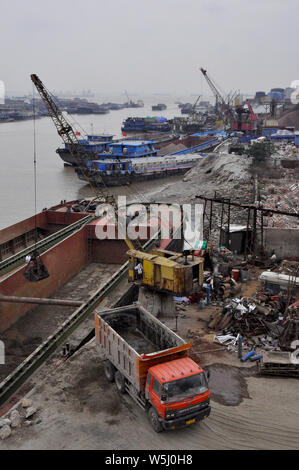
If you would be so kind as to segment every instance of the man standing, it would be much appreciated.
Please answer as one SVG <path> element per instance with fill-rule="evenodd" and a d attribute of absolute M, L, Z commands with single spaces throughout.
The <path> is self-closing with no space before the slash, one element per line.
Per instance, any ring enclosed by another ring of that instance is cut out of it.
<path fill-rule="evenodd" d="M 138 279 L 142 279 L 143 269 L 142 262 L 139 262 L 134 269 L 135 269 L 136 272 L 137 270 L 137 277 Z"/>

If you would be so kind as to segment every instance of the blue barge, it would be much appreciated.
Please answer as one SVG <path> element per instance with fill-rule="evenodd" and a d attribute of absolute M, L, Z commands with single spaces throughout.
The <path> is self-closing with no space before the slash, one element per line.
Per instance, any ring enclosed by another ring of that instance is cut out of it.
<path fill-rule="evenodd" d="M 113 142 L 113 135 L 107 134 L 90 135 L 88 134 L 85 139 L 79 139 L 80 148 L 84 150 L 87 154 L 90 154 L 90 160 L 94 159 L 94 154 L 99 152 L 103 152 L 107 150 L 109 145 Z M 61 158 L 65 164 L 76 166 L 77 164 L 67 144 L 65 146 L 57 149 L 56 152 Z"/>
<path fill-rule="evenodd" d="M 98 158 L 87 162 L 87 168 L 77 167 L 75 170 L 79 179 L 93 184 L 97 186 L 118 186 L 130 184 L 134 182 L 162 178 L 178 174 L 184 174 L 197 164 L 203 157 L 199 152 L 213 147 L 219 143 L 218 138 L 214 138 L 201 144 L 196 145 L 196 151 L 199 153 L 191 153 L 195 150 L 191 148 L 169 155 L 157 156 L 157 152 L 151 147 L 151 142 L 132 142 L 131 146 L 124 142 L 120 144 L 112 146 L 113 150 L 107 158 L 107 153 L 98 155 Z"/>
<path fill-rule="evenodd" d="M 172 128 L 168 120 L 164 117 L 153 117 L 147 116 L 149 117 L 130 117 L 125 120 L 122 125 L 121 129 L 123 134 L 130 133 L 152 133 L 156 132 L 158 133 L 162 133 L 166 132 L 167 133 L 171 132 Z"/>

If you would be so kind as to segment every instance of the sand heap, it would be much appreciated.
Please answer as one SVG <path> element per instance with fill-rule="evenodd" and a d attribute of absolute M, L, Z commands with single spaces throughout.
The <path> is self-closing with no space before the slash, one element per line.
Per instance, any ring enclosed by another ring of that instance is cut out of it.
<path fill-rule="evenodd" d="M 215 191 L 219 192 L 223 194 L 232 190 L 233 186 L 244 186 L 244 191 L 246 185 L 250 184 L 251 176 L 248 170 L 252 160 L 245 155 L 240 156 L 226 153 L 209 153 L 193 168 L 183 176 L 181 181 L 178 181 L 165 185 L 163 189 L 150 194 L 150 201 L 175 201 L 180 203 L 189 202 L 198 194 L 205 194 L 209 196 L 213 195 Z"/>
<path fill-rule="evenodd" d="M 287 113 L 280 118 L 278 122 L 279 126 L 284 127 L 295 127 L 296 130 L 299 130 L 299 104 L 293 108 L 293 110 Z"/>

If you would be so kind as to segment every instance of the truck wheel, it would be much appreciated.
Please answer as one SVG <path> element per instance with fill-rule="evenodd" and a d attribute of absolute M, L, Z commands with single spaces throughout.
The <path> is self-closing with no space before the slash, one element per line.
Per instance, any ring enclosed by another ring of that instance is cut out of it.
<path fill-rule="evenodd" d="M 163 428 L 158 418 L 158 417 L 157 413 L 153 407 L 152 406 L 149 410 L 148 415 L 150 423 L 155 432 L 159 433 L 163 431 Z"/>
<path fill-rule="evenodd" d="M 114 382 L 115 378 L 115 369 L 112 363 L 108 360 L 107 359 L 104 363 L 104 369 L 106 377 L 109 382 Z"/>
<path fill-rule="evenodd" d="M 115 377 L 115 381 L 117 389 L 121 394 L 124 394 L 126 392 L 125 385 L 125 379 L 121 372 L 117 371 L 116 370 Z"/>

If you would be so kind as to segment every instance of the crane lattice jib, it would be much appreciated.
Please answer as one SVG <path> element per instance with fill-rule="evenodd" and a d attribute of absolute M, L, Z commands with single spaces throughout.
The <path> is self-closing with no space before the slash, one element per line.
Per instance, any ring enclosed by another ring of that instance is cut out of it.
<path fill-rule="evenodd" d="M 64 116 L 62 111 L 57 104 L 50 93 L 36 74 L 32 74 L 31 79 L 40 95 L 40 96 L 48 110 L 49 114 L 53 121 L 59 135 L 67 146 L 79 167 L 82 174 L 89 183 L 95 194 L 96 198 L 101 198 L 115 206 L 115 201 L 113 197 L 104 190 L 94 186 L 89 177 L 89 170 L 85 162 L 90 159 L 90 152 L 88 153 L 78 139 L 71 125 Z M 96 153 L 93 158 L 97 158 Z"/>
<path fill-rule="evenodd" d="M 206 80 L 208 84 L 216 98 L 220 101 L 225 111 L 228 115 L 230 117 L 231 121 L 234 121 L 235 117 L 233 112 L 231 108 L 230 108 L 221 94 L 211 79 L 208 75 L 206 70 L 202 68 L 200 68 L 200 69 Z"/>

